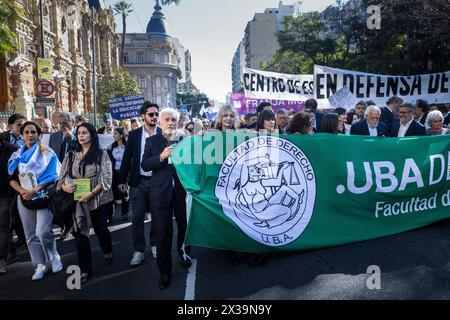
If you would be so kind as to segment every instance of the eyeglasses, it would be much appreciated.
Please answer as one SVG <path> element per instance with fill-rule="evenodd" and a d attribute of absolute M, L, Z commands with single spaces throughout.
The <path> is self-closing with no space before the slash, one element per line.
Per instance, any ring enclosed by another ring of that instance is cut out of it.
<path fill-rule="evenodd" d="M 177 118 L 165 118 L 164 120 L 167 122 L 172 121 L 173 122 L 177 122 L 178 121 Z"/>
<path fill-rule="evenodd" d="M 151 113 L 147 113 L 145 114 L 152 118 L 154 117 L 158 117 L 159 115 L 159 113 L 157 112 L 149 112 Z"/>

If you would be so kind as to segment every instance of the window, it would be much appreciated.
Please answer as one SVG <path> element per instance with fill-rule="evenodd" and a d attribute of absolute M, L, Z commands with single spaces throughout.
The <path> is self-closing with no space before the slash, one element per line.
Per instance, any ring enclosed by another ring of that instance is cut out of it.
<path fill-rule="evenodd" d="M 159 53 L 155 53 L 154 56 L 154 61 L 155 63 L 159 63 L 161 62 L 160 58 L 160 54 Z"/>
<path fill-rule="evenodd" d="M 144 76 L 139 76 L 139 87 L 146 87 L 146 77 Z"/>
<path fill-rule="evenodd" d="M 123 55 L 123 62 L 125 63 L 129 62 L 129 59 L 128 52 L 124 52 Z"/>
<path fill-rule="evenodd" d="M 169 63 L 169 54 L 164 54 L 164 63 Z"/>
<path fill-rule="evenodd" d="M 166 77 L 164 79 L 164 90 L 167 91 L 169 90 L 169 79 L 170 78 Z"/>
<path fill-rule="evenodd" d="M 144 53 L 143 51 L 139 51 L 137 54 L 137 62 L 140 63 L 144 63 Z"/>

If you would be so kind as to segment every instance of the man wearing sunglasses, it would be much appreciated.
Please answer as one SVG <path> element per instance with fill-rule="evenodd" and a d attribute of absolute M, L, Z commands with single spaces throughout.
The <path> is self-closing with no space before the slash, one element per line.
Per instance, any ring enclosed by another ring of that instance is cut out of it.
<path fill-rule="evenodd" d="M 145 147 L 146 139 L 163 131 L 157 126 L 159 115 L 159 106 L 148 101 L 143 104 L 140 110 L 143 126 L 130 132 L 123 157 L 120 170 L 118 182 L 118 187 L 121 192 L 126 192 L 128 183 L 130 187 L 130 205 L 132 213 L 132 236 L 134 251 L 130 264 L 132 266 L 140 265 L 144 260 L 146 247 L 144 229 L 145 214 L 151 208 L 150 203 L 150 195 L 148 191 L 150 188 L 150 182 L 152 175 L 152 171 L 144 171 L 140 166 Z M 150 244 L 153 256 L 156 257 L 156 240 L 155 223 L 152 222 L 150 228 Z"/>

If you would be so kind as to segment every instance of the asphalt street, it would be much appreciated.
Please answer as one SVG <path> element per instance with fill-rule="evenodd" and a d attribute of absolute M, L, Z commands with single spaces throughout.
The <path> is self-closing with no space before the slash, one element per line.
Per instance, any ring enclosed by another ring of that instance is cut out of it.
<path fill-rule="evenodd" d="M 132 253 L 130 224 L 115 216 L 116 220 L 110 228 L 112 232 L 114 260 L 111 266 L 103 266 L 103 256 L 95 235 L 92 238 L 94 277 L 79 290 L 68 290 L 66 267 L 76 264 L 77 259 L 73 240 L 58 241 L 58 249 L 65 267 L 63 271 L 55 275 L 48 273 L 42 281 L 31 281 L 33 270 L 26 247 L 19 247 L 20 260 L 8 266 L 8 273 L 0 277 L 0 300 L 19 299 L 53 299 L 76 300 L 104 299 L 113 300 L 214 300 L 237 299 L 251 300 L 338 299 L 450 299 L 450 219 L 420 229 L 388 237 L 342 246 L 309 251 L 285 253 L 271 259 L 262 265 L 254 265 L 244 255 L 237 265 L 232 265 L 223 251 L 194 247 L 192 254 L 194 263 L 189 272 L 182 269 L 175 254 L 171 286 L 163 291 L 158 288 L 159 275 L 155 261 L 149 251 L 143 264 L 135 268 L 128 266 Z M 369 289 L 367 285 L 369 275 L 366 268 L 374 264 L 380 268 L 380 289 Z M 149 223 L 145 225 L 148 231 Z"/>

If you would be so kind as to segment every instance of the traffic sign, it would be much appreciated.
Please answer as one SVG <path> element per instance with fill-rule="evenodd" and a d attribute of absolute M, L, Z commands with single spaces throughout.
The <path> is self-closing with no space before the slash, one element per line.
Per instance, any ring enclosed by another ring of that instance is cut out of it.
<path fill-rule="evenodd" d="M 54 92 L 54 87 L 53 83 L 47 80 L 38 80 L 36 84 L 36 91 L 37 95 L 43 97 L 47 97 L 53 94 Z"/>

